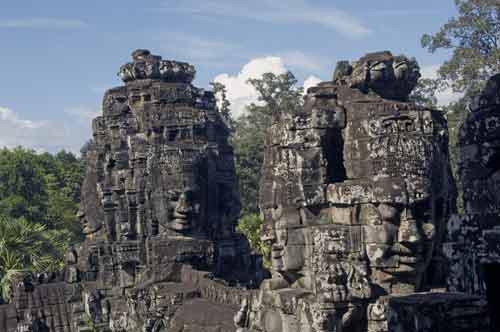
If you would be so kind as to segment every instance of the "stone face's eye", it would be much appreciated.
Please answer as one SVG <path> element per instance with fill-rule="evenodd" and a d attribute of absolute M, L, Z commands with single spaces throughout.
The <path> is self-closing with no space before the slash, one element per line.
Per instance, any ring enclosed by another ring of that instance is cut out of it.
<path fill-rule="evenodd" d="M 167 198 L 172 201 L 177 201 L 179 199 L 180 195 L 180 191 L 174 190 L 169 190 L 167 193 Z"/>

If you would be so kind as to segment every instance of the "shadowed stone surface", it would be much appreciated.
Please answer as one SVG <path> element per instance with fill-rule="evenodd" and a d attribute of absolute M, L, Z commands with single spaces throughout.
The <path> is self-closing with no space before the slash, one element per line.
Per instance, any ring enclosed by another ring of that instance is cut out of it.
<path fill-rule="evenodd" d="M 497 285 L 500 277 L 500 222 L 499 218 L 500 208 L 500 75 L 495 75 L 487 83 L 482 93 L 474 99 L 470 106 L 470 111 L 459 132 L 460 159 L 459 170 L 460 180 L 463 186 L 464 214 L 452 216 L 448 226 L 448 241 L 445 246 L 445 250 L 450 262 L 450 272 L 448 280 L 448 286 L 451 290 L 464 292 L 488 297 L 489 305 L 496 330 L 500 329 L 500 304 L 498 296 L 499 289 Z"/>

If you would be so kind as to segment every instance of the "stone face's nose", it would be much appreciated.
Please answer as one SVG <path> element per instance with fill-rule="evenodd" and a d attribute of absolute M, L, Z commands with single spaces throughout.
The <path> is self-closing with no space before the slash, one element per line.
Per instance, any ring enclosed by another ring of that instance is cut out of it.
<path fill-rule="evenodd" d="M 176 206 L 175 212 L 178 213 L 182 214 L 186 214 L 190 213 L 192 209 L 190 203 L 188 196 L 186 193 L 182 193 L 180 196 Z"/>

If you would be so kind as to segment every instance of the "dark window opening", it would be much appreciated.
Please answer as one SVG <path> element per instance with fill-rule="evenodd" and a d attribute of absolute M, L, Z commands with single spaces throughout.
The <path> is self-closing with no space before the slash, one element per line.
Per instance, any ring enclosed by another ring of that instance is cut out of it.
<path fill-rule="evenodd" d="M 338 182 L 342 182 L 346 180 L 346 172 L 344 164 L 344 158 L 343 154 L 344 146 L 344 140 L 342 136 L 342 129 L 331 129 L 327 131 L 326 144 L 324 148 L 324 152 L 326 156 L 328 164 L 327 174 L 330 183 Z"/>
<path fill-rule="evenodd" d="M 483 271 L 485 275 L 486 288 L 486 292 L 488 304 L 488 308 L 490 315 L 491 323 L 491 331 L 500 331 L 500 283 L 498 282 L 500 279 L 500 264 L 487 264 L 483 266 Z"/>
<path fill-rule="evenodd" d="M 191 130 L 190 128 L 183 128 L 185 129 L 181 129 L 181 140 L 188 140 L 192 139 L 192 135 Z"/>
<path fill-rule="evenodd" d="M 176 141 L 178 132 L 176 129 L 175 129 L 168 131 L 168 140 L 171 142 Z"/>

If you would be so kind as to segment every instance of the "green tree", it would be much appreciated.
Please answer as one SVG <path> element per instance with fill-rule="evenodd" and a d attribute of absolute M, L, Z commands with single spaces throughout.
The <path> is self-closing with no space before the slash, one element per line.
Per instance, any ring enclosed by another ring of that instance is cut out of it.
<path fill-rule="evenodd" d="M 232 138 L 235 153 L 237 178 L 238 178 L 242 208 L 242 214 L 237 229 L 246 236 L 252 247 L 266 258 L 269 254 L 269 250 L 260 239 L 262 220 L 259 216 L 258 199 L 262 165 L 264 157 L 264 144 L 266 132 L 278 115 L 283 113 L 296 114 L 301 108 L 303 104 L 303 89 L 296 86 L 297 80 L 291 72 L 278 75 L 271 73 L 265 73 L 261 78 L 247 80 L 258 91 L 258 102 L 246 106 L 245 113 L 234 121 L 234 130 Z"/>
<path fill-rule="evenodd" d="M 500 71 L 500 2 L 496 0 L 455 0 L 458 12 L 457 17 L 453 17 L 434 34 L 424 34 L 421 39 L 421 45 L 432 53 L 442 49 L 453 51 L 451 57 L 438 69 L 438 81 L 442 88 L 449 86 L 456 92 L 462 92 L 469 96 L 475 94 L 483 85 L 489 77 Z"/>
<path fill-rule="evenodd" d="M 43 220 L 46 214 L 47 208 L 47 193 L 44 181 L 44 172 L 35 153 L 31 151 L 20 148 L 9 150 L 5 148 L 0 151 L 0 214 L 14 218 L 18 218 L 23 217 L 30 221 L 35 221 L 39 222 Z"/>
<path fill-rule="evenodd" d="M 0 216 L 0 283 L 2 291 L 1 296 L 8 301 L 9 296 L 8 289 L 11 279 L 17 272 L 36 272 L 56 270 L 61 268 L 66 247 L 65 238 L 68 234 L 63 231 L 50 230 L 44 225 L 29 221 L 24 218 L 13 219 L 5 216 Z"/>
<path fill-rule="evenodd" d="M 269 268 L 270 264 L 269 258 L 270 256 L 270 247 L 266 243 L 261 240 L 261 229 L 263 222 L 259 215 L 254 213 L 243 215 L 240 219 L 237 227 L 237 231 L 243 234 L 248 240 L 251 246 L 254 250 L 262 255 L 264 259 L 264 265 Z"/>
<path fill-rule="evenodd" d="M 54 155 L 48 153 L 38 154 L 33 151 L 19 147 L 12 150 L 6 149 L 0 150 L 0 287 L 6 291 L 10 280 L 20 271 L 48 271 L 60 267 L 64 255 L 68 247 L 82 239 L 82 233 L 76 214 L 80 197 L 80 189 L 83 178 L 83 168 L 81 160 L 70 152 L 62 151 Z M 9 297 L 5 292 L 4 297 Z"/>
<path fill-rule="evenodd" d="M 53 156 L 51 166 L 46 168 L 45 181 L 48 195 L 47 206 L 46 223 L 49 228 L 58 229 L 64 229 L 70 231 L 71 237 L 68 241 L 73 242 L 80 240 L 82 236 L 80 225 L 76 215 L 80 198 L 81 185 L 84 172 L 81 161 L 73 154 L 63 150 Z"/>
<path fill-rule="evenodd" d="M 415 103 L 420 106 L 431 108 L 437 108 L 437 102 L 436 91 L 439 87 L 439 82 L 434 79 L 428 79 L 422 78 L 418 81 L 417 85 L 410 95 L 410 101 Z"/>
<path fill-rule="evenodd" d="M 449 143 L 450 159 L 454 176 L 458 179 L 458 161 L 459 157 L 458 136 L 459 129 L 467 114 L 467 101 L 478 93 L 490 76 L 500 72 L 500 2 L 496 0 L 455 0 L 458 15 L 453 17 L 434 34 L 424 34 L 421 39 L 422 46 L 432 53 L 441 50 L 451 51 L 451 58 L 443 63 L 438 70 L 438 76 L 436 80 L 423 82 L 419 93 L 428 99 L 433 99 L 435 91 L 451 87 L 454 92 L 463 93 L 463 97 L 459 100 L 444 107 L 443 110 L 447 115 L 450 138 Z M 457 180 L 458 192 L 458 209 L 461 210 L 463 206 L 461 185 Z"/>
<path fill-rule="evenodd" d="M 264 151 L 264 140 L 266 132 L 277 115 L 281 113 L 289 113 L 294 114 L 298 112 L 303 104 L 303 89 L 296 86 L 297 80 L 291 72 L 281 74 L 265 73 L 261 78 L 247 80 L 258 91 L 258 102 L 246 106 L 245 113 L 235 121 L 232 142 L 234 147 L 236 160 L 236 171 L 239 183 L 240 194 L 242 205 L 242 214 L 258 213 L 258 195 Z"/>
<path fill-rule="evenodd" d="M 217 107 L 218 111 L 231 129 L 234 127 L 234 121 L 232 118 L 230 110 L 230 103 L 227 97 L 227 90 L 224 84 L 217 82 L 211 82 L 210 85 L 212 85 L 214 94 L 217 100 Z"/>

